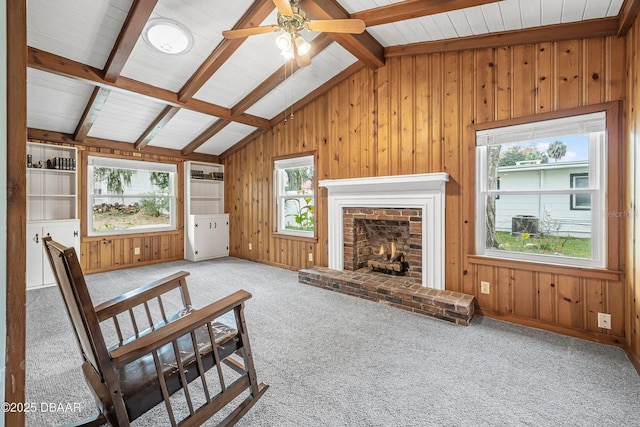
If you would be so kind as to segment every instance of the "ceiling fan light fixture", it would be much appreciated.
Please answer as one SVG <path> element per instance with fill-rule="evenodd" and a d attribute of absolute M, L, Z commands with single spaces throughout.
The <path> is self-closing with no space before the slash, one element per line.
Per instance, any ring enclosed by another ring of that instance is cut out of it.
<path fill-rule="evenodd" d="M 185 53 L 189 51 L 193 45 L 193 38 L 188 29 L 181 24 L 173 20 L 165 18 L 157 18 L 149 21 L 149 22 L 143 33 L 143 38 L 149 46 L 163 53 L 175 55 Z"/>
<path fill-rule="evenodd" d="M 276 40 L 276 45 L 281 51 L 282 52 L 288 51 L 292 49 L 292 45 L 291 36 L 290 34 L 285 32 L 277 37 Z"/>
<path fill-rule="evenodd" d="M 298 54 L 301 55 L 305 55 L 310 52 L 311 46 L 302 36 L 298 35 L 297 35 L 294 40 L 297 50 Z"/>

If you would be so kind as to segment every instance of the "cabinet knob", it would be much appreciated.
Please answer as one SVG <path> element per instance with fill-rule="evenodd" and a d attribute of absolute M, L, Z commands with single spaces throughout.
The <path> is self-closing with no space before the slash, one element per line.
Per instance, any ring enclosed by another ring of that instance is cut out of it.
<path fill-rule="evenodd" d="M 198 223 L 195 223 L 195 228 L 199 227 L 198 226 Z"/>
<path fill-rule="evenodd" d="M 76 231 L 78 230 L 74 231 L 73 235 L 75 236 L 73 237 L 78 237 L 78 231 Z"/>
<path fill-rule="evenodd" d="M 36 242 L 34 243 L 39 243 L 39 237 L 38 233 L 36 233 L 34 239 L 32 239 Z"/>

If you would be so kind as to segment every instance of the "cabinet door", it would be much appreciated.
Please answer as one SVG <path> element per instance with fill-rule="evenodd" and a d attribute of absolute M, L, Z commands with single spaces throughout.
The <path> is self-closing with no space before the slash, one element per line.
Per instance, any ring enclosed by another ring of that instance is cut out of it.
<path fill-rule="evenodd" d="M 214 233 L 212 245 L 213 247 L 213 256 L 216 257 L 229 256 L 229 224 L 227 215 L 221 215 L 213 218 L 213 225 Z"/>
<path fill-rule="evenodd" d="M 26 244 L 27 247 L 26 252 L 26 287 L 31 288 L 38 287 L 43 285 L 43 261 L 45 257 L 42 244 L 42 228 L 41 224 L 27 224 L 26 229 L 27 233 Z"/>
<path fill-rule="evenodd" d="M 64 222 L 62 223 L 50 223 L 43 225 L 42 230 L 43 236 L 49 236 L 54 240 L 68 247 L 75 247 L 77 254 L 79 251 L 79 224 L 76 222 Z M 55 279 L 48 260 L 41 246 L 41 250 L 43 255 L 43 278 L 42 282 L 44 285 L 55 283 Z"/>
<path fill-rule="evenodd" d="M 213 256 L 213 250 L 214 226 L 213 218 L 208 216 L 204 216 L 202 217 L 196 217 L 194 224 L 194 251 L 195 255 L 194 259 L 198 260 L 210 258 Z"/>

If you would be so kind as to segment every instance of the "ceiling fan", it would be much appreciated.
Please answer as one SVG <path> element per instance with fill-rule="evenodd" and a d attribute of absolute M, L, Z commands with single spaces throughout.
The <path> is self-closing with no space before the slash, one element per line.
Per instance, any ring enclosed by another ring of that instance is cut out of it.
<path fill-rule="evenodd" d="M 232 39 L 242 38 L 254 35 L 280 31 L 285 31 L 276 40 L 276 44 L 285 58 L 295 58 L 297 65 L 303 68 L 311 63 L 309 52 L 311 47 L 299 33 L 303 30 L 322 32 L 360 34 L 365 30 L 365 23 L 360 19 L 309 20 L 302 9 L 297 6 L 301 0 L 273 0 L 278 11 L 277 18 L 277 25 L 268 25 L 222 31 L 223 38 Z"/>

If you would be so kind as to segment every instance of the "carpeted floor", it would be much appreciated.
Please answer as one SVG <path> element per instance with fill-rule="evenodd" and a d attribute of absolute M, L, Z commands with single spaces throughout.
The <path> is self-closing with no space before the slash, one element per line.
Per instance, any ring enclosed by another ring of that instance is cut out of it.
<path fill-rule="evenodd" d="M 259 380 L 271 385 L 266 394 L 240 422 L 240 426 L 598 426 L 640 426 L 640 378 L 621 349 L 476 316 L 469 327 L 458 326 L 383 305 L 297 283 L 297 273 L 232 258 L 196 263 L 184 261 L 87 276 L 94 304 L 178 270 L 190 270 L 189 285 L 194 305 L 202 306 L 241 288 L 253 293 L 245 312 Z M 57 287 L 27 292 L 27 402 L 35 403 L 37 411 L 27 414 L 27 426 L 54 426 L 94 415 L 94 402 L 79 370 L 80 358 Z M 135 422 L 134 426 L 168 426 L 162 404 Z"/>

